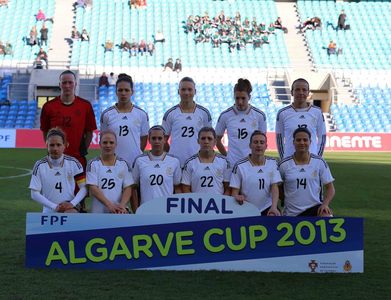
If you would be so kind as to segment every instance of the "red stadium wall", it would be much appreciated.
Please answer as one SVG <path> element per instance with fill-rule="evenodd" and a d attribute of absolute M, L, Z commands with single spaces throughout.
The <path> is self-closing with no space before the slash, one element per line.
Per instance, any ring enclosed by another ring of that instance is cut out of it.
<path fill-rule="evenodd" d="M 391 152 L 391 133 L 328 133 L 326 147 L 326 151 L 384 151 Z M 44 145 L 41 131 L 37 129 L 0 129 L 0 148 L 44 148 Z M 273 132 L 268 133 L 268 150 L 276 150 L 275 135 L 274 131 Z M 92 143 L 91 148 L 98 148 L 99 138 L 99 131 L 95 131 Z M 223 138 L 224 145 L 227 145 L 226 137 Z"/>

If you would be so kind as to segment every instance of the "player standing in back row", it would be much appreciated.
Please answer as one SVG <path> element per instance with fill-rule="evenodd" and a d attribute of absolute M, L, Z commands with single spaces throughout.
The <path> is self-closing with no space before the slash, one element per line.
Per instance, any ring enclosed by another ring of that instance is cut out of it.
<path fill-rule="evenodd" d="M 197 138 L 199 130 L 203 127 L 210 127 L 212 123 L 211 115 L 209 111 L 204 107 L 195 103 L 194 99 L 193 99 L 196 93 L 195 83 L 191 77 L 183 77 L 179 83 L 178 93 L 180 96 L 180 103 L 169 109 L 164 115 L 162 125 L 167 135 L 167 140 L 170 135 L 171 139 L 170 145 L 166 144 L 166 149 L 168 153 L 177 157 L 180 161 L 182 167 L 187 159 L 198 152 L 199 148 Z"/>
<path fill-rule="evenodd" d="M 290 105 L 279 110 L 276 121 L 276 138 L 277 146 L 280 158 L 285 158 L 293 154 L 295 151 L 293 140 L 293 132 L 298 128 L 303 127 L 308 129 L 313 139 L 309 151 L 322 157 L 326 141 L 326 130 L 324 118 L 321 109 L 306 102 L 309 95 L 309 84 L 304 78 L 299 78 L 294 81 L 292 85 L 291 94 L 294 98 L 294 102 Z"/>
<path fill-rule="evenodd" d="M 267 128 L 266 117 L 265 113 L 249 104 L 251 96 L 252 88 L 251 84 L 249 80 L 240 78 L 234 88 L 235 104 L 220 114 L 216 127 L 217 141 L 217 147 L 221 154 L 226 156 L 231 165 L 233 165 L 239 160 L 251 153 L 249 147 L 251 134 L 257 129 L 266 134 Z M 223 144 L 222 140 L 225 130 L 227 130 L 228 140 L 228 154 Z"/>

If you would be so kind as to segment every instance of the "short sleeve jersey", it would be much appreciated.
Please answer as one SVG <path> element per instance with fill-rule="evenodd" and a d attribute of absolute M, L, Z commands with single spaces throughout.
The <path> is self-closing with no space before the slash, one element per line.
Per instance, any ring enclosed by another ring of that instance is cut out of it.
<path fill-rule="evenodd" d="M 50 201 L 56 204 L 59 204 L 66 201 L 71 201 L 74 197 L 75 188 L 78 177 L 84 176 L 83 173 L 83 168 L 78 160 L 70 156 L 64 155 L 62 166 L 56 167 L 51 166 L 47 157 L 44 158 L 36 162 L 33 170 L 29 188 L 32 190 L 38 191 L 46 198 Z M 43 213 L 55 212 L 51 208 L 43 206 Z"/>
<path fill-rule="evenodd" d="M 162 125 L 166 132 L 166 134 L 171 136 L 171 138 L 169 154 L 173 155 L 179 159 L 182 167 L 187 159 L 198 152 L 199 148 L 197 140 L 199 130 L 203 127 L 212 127 L 212 120 L 210 112 L 207 109 L 200 105 L 196 104 L 194 112 L 190 113 L 183 113 L 179 105 L 174 106 L 165 113 L 163 118 Z"/>
<path fill-rule="evenodd" d="M 234 105 L 223 112 L 220 114 L 216 127 L 216 132 L 217 136 L 223 136 L 226 129 L 227 130 L 228 140 L 228 151 L 227 158 L 231 165 L 233 165 L 242 158 L 248 156 L 250 152 L 249 146 L 250 136 L 256 129 L 266 133 L 267 127 L 266 117 L 265 113 L 251 105 L 246 111 L 239 111 Z"/>
<path fill-rule="evenodd" d="M 276 184 L 282 181 L 277 165 L 277 161 L 273 158 L 269 157 L 265 157 L 265 161 L 264 165 L 258 166 L 253 164 L 248 156 L 246 158 L 239 160 L 233 168 L 229 187 L 239 189 L 241 194 L 245 196 L 247 201 L 253 204 L 261 211 L 263 211 L 272 205 L 271 186 L 272 184 Z"/>
<path fill-rule="evenodd" d="M 139 185 L 141 197 L 141 204 L 155 198 L 171 195 L 174 193 L 174 186 L 179 185 L 181 182 L 182 171 L 180 165 L 179 159 L 168 154 L 164 155 L 163 159 L 155 160 L 150 154 L 145 154 L 136 158 L 132 168 L 132 172 L 135 183 Z"/>
<path fill-rule="evenodd" d="M 279 110 L 276 120 L 276 138 L 278 151 L 281 159 L 292 155 L 295 151 L 293 143 L 293 132 L 300 127 L 305 127 L 310 131 L 312 139 L 309 151 L 316 155 L 322 156 L 326 141 L 326 130 L 324 118 L 321 109 L 315 106 L 311 105 L 307 108 L 303 109 L 296 109 L 291 105 Z"/>
<path fill-rule="evenodd" d="M 142 153 L 140 146 L 140 137 L 147 136 L 149 128 L 149 121 L 147 113 L 135 105 L 130 112 L 119 112 L 115 105 L 104 111 L 101 116 L 101 130 L 111 130 L 116 134 L 117 138 L 116 154 L 127 161 L 129 165 L 132 165 L 134 159 Z"/>
<path fill-rule="evenodd" d="M 297 165 L 292 156 L 286 158 L 279 163 L 279 168 L 282 180 L 284 185 L 285 201 L 284 215 L 291 216 L 296 216 L 308 209 L 322 202 L 322 186 L 335 181 L 326 162 L 321 157 L 311 154 L 309 163 L 304 165 Z"/>
<path fill-rule="evenodd" d="M 191 186 L 191 191 L 194 193 L 224 194 L 224 187 L 223 182 L 229 182 L 230 175 L 231 171 L 229 163 L 225 157 L 219 154 L 216 154 L 213 163 L 205 163 L 201 162 L 198 153 L 187 160 L 183 169 L 182 180 L 182 184 Z"/>
<path fill-rule="evenodd" d="M 123 189 L 134 184 L 133 178 L 129 166 L 125 160 L 117 157 L 114 166 L 108 166 L 104 165 L 98 156 L 97 158 L 90 160 L 87 165 L 87 173 L 86 184 L 97 186 L 100 188 L 107 199 L 114 203 L 120 203 Z M 109 213 L 108 209 L 96 198 L 92 196 L 92 204 L 91 213 Z"/>
<path fill-rule="evenodd" d="M 86 146 L 84 143 L 84 133 L 97 129 L 96 125 L 94 113 L 90 102 L 79 97 L 76 97 L 72 104 L 68 105 L 62 103 L 60 97 L 56 97 L 56 98 L 44 104 L 41 112 L 40 121 L 41 125 L 40 127 L 41 131 L 46 132 L 55 127 L 60 127 L 65 132 L 69 146 L 65 149 L 64 153 L 78 159 L 85 156 L 87 152 Z"/>

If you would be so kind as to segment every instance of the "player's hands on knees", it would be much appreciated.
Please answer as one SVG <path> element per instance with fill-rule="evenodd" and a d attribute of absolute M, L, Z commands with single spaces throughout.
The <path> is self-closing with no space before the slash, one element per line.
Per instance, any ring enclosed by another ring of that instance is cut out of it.
<path fill-rule="evenodd" d="M 277 209 L 279 208 L 272 208 L 274 207 L 270 208 L 270 209 L 267 214 L 267 216 L 281 216 L 281 214 L 279 210 Z"/>
<path fill-rule="evenodd" d="M 234 197 L 237 202 L 241 205 L 243 204 L 246 199 L 247 198 L 243 195 L 235 195 Z"/>
<path fill-rule="evenodd" d="M 322 204 L 318 209 L 318 216 L 323 217 L 332 217 L 333 215 L 333 213 L 331 209 L 330 209 L 328 205 L 324 204 Z"/>

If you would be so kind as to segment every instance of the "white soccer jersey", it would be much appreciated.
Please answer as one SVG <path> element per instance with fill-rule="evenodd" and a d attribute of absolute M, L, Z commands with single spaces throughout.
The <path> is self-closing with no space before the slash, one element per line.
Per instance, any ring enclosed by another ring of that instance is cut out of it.
<path fill-rule="evenodd" d="M 281 159 L 292 155 L 295 151 L 293 143 L 293 132 L 300 127 L 305 127 L 310 131 L 312 140 L 309 151 L 316 155 L 322 156 L 326 141 L 326 130 L 324 118 L 321 109 L 315 106 L 311 105 L 307 108 L 303 109 L 296 109 L 291 105 L 279 110 L 276 120 L 276 136 L 277 148 Z"/>
<path fill-rule="evenodd" d="M 167 111 L 164 115 L 162 125 L 166 132 L 166 134 L 171 136 L 170 148 L 169 153 L 179 158 L 182 167 L 187 159 L 198 152 L 199 148 L 198 142 L 197 142 L 199 130 L 203 127 L 212 127 L 212 119 L 209 111 L 201 105 L 196 104 L 194 112 L 190 113 L 185 113 L 181 111 L 180 105 L 176 105 Z"/>
<path fill-rule="evenodd" d="M 88 162 L 86 184 L 97 186 L 100 188 L 107 199 L 114 203 L 120 203 L 123 189 L 134 184 L 134 181 L 129 166 L 126 161 L 120 158 L 117 158 L 113 166 L 104 166 L 100 158 L 96 157 Z M 92 204 L 91 213 L 109 213 L 108 209 L 100 201 L 94 197 L 92 197 Z"/>
<path fill-rule="evenodd" d="M 136 157 L 143 153 L 140 149 L 140 137 L 148 135 L 149 125 L 149 121 L 147 113 L 135 105 L 130 112 L 119 112 L 115 105 L 103 111 L 100 121 L 101 131 L 110 130 L 116 134 L 117 138 L 116 154 L 127 161 L 130 166 Z"/>
<path fill-rule="evenodd" d="M 229 163 L 225 157 L 219 154 L 216 154 L 213 163 L 201 163 L 198 153 L 188 159 L 185 164 L 183 171 L 182 178 L 182 184 L 191 186 L 191 191 L 194 193 L 223 194 L 224 192 L 224 187 L 223 182 L 229 182 L 230 174 L 231 171 Z"/>
<path fill-rule="evenodd" d="M 156 160 L 149 154 L 145 154 L 137 157 L 133 165 L 132 172 L 135 183 L 139 185 L 141 196 L 141 204 L 155 198 L 171 195 L 174 193 L 174 186 L 180 184 L 182 172 L 181 169 L 179 159 L 168 154 L 164 155 L 163 159 Z"/>
<path fill-rule="evenodd" d="M 249 146 L 250 136 L 256 129 L 266 133 L 267 127 L 266 117 L 265 113 L 251 105 L 246 111 L 239 111 L 234 105 L 221 113 L 217 122 L 216 131 L 217 136 L 223 136 L 226 129 L 227 130 L 228 140 L 228 149 L 227 158 L 231 165 L 233 165 L 240 159 L 249 155 L 250 151 Z"/>
<path fill-rule="evenodd" d="M 70 201 L 76 196 L 74 194 L 76 183 L 75 177 L 83 173 L 83 167 L 76 159 L 70 156 L 64 155 L 62 166 L 58 167 L 52 167 L 48 160 L 48 156 L 36 162 L 33 170 L 29 188 L 32 190 L 38 191 L 46 198 L 50 201 L 56 204 L 56 205 L 66 201 Z M 55 212 L 54 210 L 45 206 L 43 208 L 43 213 Z"/>
<path fill-rule="evenodd" d="M 296 165 L 292 155 L 279 163 L 279 168 L 284 186 L 285 202 L 284 215 L 291 216 L 296 216 L 303 212 L 307 209 L 321 203 L 322 199 L 322 186 L 334 181 L 329 168 L 326 162 L 321 157 L 311 154 L 310 160 L 309 164 L 303 165 Z"/>
<path fill-rule="evenodd" d="M 282 181 L 277 165 L 277 161 L 273 158 L 269 157 L 265 157 L 265 164 L 261 166 L 253 165 L 248 156 L 238 161 L 233 168 L 229 186 L 240 190 L 240 194 L 245 196 L 247 201 L 253 203 L 261 212 L 272 205 L 271 185 Z"/>

